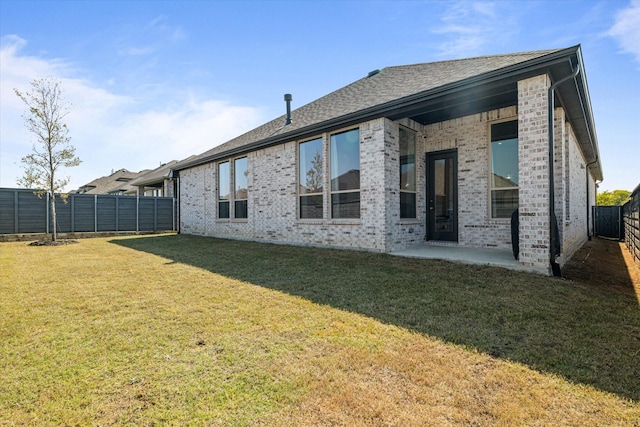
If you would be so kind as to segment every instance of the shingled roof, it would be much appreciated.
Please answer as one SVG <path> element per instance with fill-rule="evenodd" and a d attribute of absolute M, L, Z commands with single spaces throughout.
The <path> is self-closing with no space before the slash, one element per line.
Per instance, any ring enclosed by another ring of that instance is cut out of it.
<path fill-rule="evenodd" d="M 161 165 L 157 169 L 150 170 L 144 173 L 140 173 L 137 177 L 129 182 L 129 185 L 134 186 L 148 186 L 163 183 L 164 179 L 169 178 L 171 168 L 178 162 L 175 160 L 173 160 Z"/>
<path fill-rule="evenodd" d="M 80 187 L 76 192 L 80 194 L 114 194 L 135 193 L 136 188 L 130 185 L 130 182 L 141 173 L 146 172 L 146 170 L 139 173 L 137 172 L 131 172 L 125 169 L 120 169 L 107 176 L 100 177 Z"/>
<path fill-rule="evenodd" d="M 285 115 L 279 117 L 206 152 L 177 163 L 172 169 L 179 170 L 227 157 L 238 155 L 256 149 L 318 134 L 379 117 L 397 118 L 408 117 L 425 124 L 486 110 L 488 105 L 494 108 L 514 104 L 517 100 L 517 80 L 545 72 L 563 77 L 572 70 L 571 56 L 576 56 L 574 62 L 581 64 L 580 47 L 572 48 L 534 51 L 400 66 L 390 66 L 370 73 L 365 77 L 299 108 L 291 112 L 292 123 L 285 126 Z M 463 90 L 473 90 L 476 101 L 454 108 L 454 98 Z M 576 134 L 594 136 L 590 106 L 588 101 L 588 117 L 584 121 L 587 129 L 581 133 L 579 128 Z M 587 99 L 586 81 L 583 77 Z"/>

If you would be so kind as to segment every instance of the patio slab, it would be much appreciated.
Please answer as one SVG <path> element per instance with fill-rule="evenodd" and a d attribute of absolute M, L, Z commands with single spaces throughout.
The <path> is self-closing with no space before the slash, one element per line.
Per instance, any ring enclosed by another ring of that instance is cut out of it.
<path fill-rule="evenodd" d="M 436 259 L 469 264 L 484 265 L 500 267 L 522 271 L 529 271 L 515 260 L 512 251 L 501 249 L 464 247 L 450 244 L 444 245 L 429 243 L 424 243 L 404 249 L 392 252 L 389 254 L 396 256 L 430 259 Z"/>

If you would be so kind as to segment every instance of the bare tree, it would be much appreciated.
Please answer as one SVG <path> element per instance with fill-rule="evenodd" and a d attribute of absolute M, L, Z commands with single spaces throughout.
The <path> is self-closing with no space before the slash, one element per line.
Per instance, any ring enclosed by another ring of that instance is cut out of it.
<path fill-rule="evenodd" d="M 27 188 L 37 189 L 36 193 L 40 197 L 47 192 L 51 201 L 50 206 L 52 229 L 52 240 L 57 241 L 57 227 L 55 201 L 57 192 L 61 192 L 68 183 L 70 178 L 57 176 L 61 168 L 77 166 L 82 162 L 75 154 L 75 147 L 70 144 L 69 130 L 63 120 L 68 114 L 70 110 L 70 104 L 63 99 L 60 81 L 52 77 L 35 79 L 30 84 L 32 89 L 28 92 L 22 92 L 14 88 L 14 92 L 27 105 L 27 110 L 22 116 L 25 120 L 25 126 L 35 139 L 30 153 L 21 159 L 25 173 L 22 178 L 18 180 L 18 184 Z"/>
<path fill-rule="evenodd" d="M 318 150 L 311 161 L 311 167 L 306 173 L 307 176 L 306 181 L 306 186 L 309 192 L 313 193 L 318 192 L 322 190 L 323 181 L 322 162 L 322 158 L 321 154 Z"/>

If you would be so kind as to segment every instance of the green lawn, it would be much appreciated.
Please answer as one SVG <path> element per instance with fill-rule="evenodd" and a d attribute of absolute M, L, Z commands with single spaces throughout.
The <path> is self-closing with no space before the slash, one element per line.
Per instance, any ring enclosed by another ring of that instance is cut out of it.
<path fill-rule="evenodd" d="M 55 247 L 32 247 L 24 243 L 0 243 L 0 425 L 396 425 L 400 426 L 458 424 L 493 425 L 640 425 L 640 306 L 634 292 L 494 268 L 392 257 L 380 254 L 271 245 L 178 235 L 83 240 L 78 244 Z"/>

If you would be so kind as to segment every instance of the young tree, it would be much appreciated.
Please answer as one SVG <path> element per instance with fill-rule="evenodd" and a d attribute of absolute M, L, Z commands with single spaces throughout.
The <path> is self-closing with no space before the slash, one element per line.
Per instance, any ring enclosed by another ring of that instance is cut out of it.
<path fill-rule="evenodd" d="M 27 105 L 27 110 L 22 116 L 25 120 L 25 126 L 35 139 L 31 153 L 22 158 L 24 173 L 23 177 L 18 180 L 18 185 L 39 190 L 35 192 L 39 197 L 48 192 L 51 201 L 50 206 L 52 229 L 52 240 L 56 241 L 57 237 L 55 199 L 56 192 L 61 192 L 71 179 L 67 177 L 62 178 L 57 175 L 61 168 L 77 166 L 82 162 L 75 154 L 75 148 L 70 143 L 69 131 L 63 120 L 68 115 L 70 106 L 63 98 L 60 80 L 51 77 L 32 80 L 31 89 L 28 93 L 14 88 L 14 93 Z"/>

